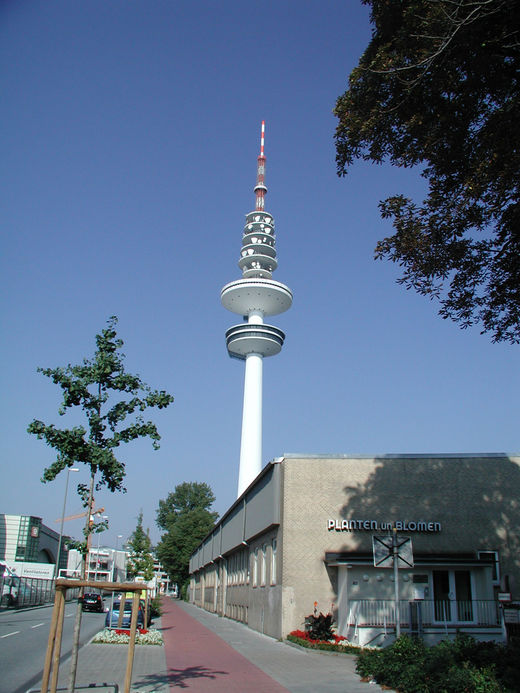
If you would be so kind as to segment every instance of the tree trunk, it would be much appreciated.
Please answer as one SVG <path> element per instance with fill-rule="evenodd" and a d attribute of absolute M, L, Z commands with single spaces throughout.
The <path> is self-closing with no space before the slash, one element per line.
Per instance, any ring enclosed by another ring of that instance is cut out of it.
<path fill-rule="evenodd" d="M 69 678 L 67 693 L 74 693 L 77 671 L 77 665 L 82 614 L 82 600 L 84 593 L 84 587 L 80 587 L 79 592 L 73 636 L 71 659 Z M 91 476 L 87 514 L 85 529 L 87 541 L 87 551 L 82 562 L 81 579 L 85 581 L 87 572 L 87 561 L 89 561 L 91 529 L 91 523 L 93 500 L 93 493 L 95 472 L 91 472 Z"/>

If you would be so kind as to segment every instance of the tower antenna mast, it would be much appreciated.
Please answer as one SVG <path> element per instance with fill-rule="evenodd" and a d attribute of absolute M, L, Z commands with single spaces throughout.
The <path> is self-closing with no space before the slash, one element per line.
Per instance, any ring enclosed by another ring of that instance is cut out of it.
<path fill-rule="evenodd" d="M 265 161 L 266 161 L 264 153 L 265 129 L 265 121 L 262 121 L 261 128 L 260 153 L 257 160 L 257 181 L 254 190 L 256 197 L 256 211 L 263 211 L 264 209 L 265 196 L 267 192 L 267 189 L 265 185 Z"/>

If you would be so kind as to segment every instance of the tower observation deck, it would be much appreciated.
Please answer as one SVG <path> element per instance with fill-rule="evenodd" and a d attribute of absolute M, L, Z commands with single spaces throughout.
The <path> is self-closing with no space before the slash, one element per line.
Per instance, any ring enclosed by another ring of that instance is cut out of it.
<path fill-rule="evenodd" d="M 275 244 L 275 226 L 273 216 L 264 210 L 264 203 L 266 195 L 264 141 L 265 124 L 262 120 L 260 155 L 257 161 L 257 180 L 254 190 L 256 198 L 255 210 L 247 214 L 242 239 L 242 246 L 238 265 L 242 272 L 242 278 L 226 284 L 221 291 L 221 302 L 226 309 L 243 317 L 246 322 L 230 327 L 226 332 L 226 342 L 229 355 L 245 361 L 245 376 L 238 490 L 238 497 L 260 473 L 262 466 L 262 389 L 263 357 L 277 355 L 283 346 L 285 335 L 280 329 L 264 322 L 265 317 L 283 313 L 292 306 L 292 292 L 287 286 L 272 279 L 272 274 L 277 267 Z"/>

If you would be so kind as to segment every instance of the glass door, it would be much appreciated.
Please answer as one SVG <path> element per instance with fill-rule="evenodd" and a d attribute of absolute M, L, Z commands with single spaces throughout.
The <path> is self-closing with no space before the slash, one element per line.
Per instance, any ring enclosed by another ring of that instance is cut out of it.
<path fill-rule="evenodd" d="M 439 622 L 472 622 L 474 617 L 473 612 L 473 605 L 471 572 L 467 570 L 433 570 L 433 591 L 435 620 Z"/>
<path fill-rule="evenodd" d="M 454 570 L 455 586 L 455 591 L 457 602 L 457 610 L 458 620 L 469 622 L 473 621 L 473 608 L 470 571 L 466 570 Z"/>
<path fill-rule="evenodd" d="M 433 570 L 433 586 L 434 608 L 435 621 L 447 622 L 451 620 L 450 580 L 449 571 L 445 570 Z"/>

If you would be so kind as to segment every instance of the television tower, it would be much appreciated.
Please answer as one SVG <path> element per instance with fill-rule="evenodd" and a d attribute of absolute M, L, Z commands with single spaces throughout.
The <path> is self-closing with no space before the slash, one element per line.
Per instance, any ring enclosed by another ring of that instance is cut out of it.
<path fill-rule="evenodd" d="M 263 357 L 277 355 L 281 350 L 285 337 L 284 333 L 276 327 L 264 323 L 264 317 L 283 313 L 292 306 L 292 292 L 287 286 L 272 279 L 272 273 L 277 267 L 275 244 L 274 219 L 264 208 L 264 199 L 266 194 L 264 142 L 265 122 L 262 120 L 260 154 L 257 161 L 257 180 L 254 190 L 256 197 L 255 210 L 246 215 L 246 222 L 243 233 L 241 253 L 238 265 L 242 272 L 242 278 L 225 285 L 221 292 L 221 302 L 225 308 L 243 317 L 246 322 L 233 326 L 226 331 L 227 350 L 231 357 L 245 360 L 245 374 L 238 491 L 239 497 L 262 470 L 262 385 Z"/>

